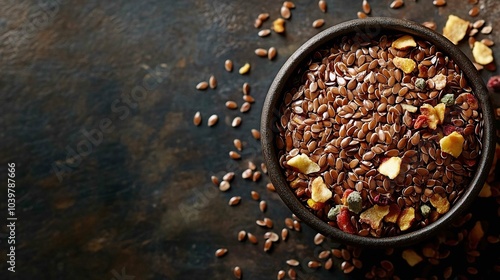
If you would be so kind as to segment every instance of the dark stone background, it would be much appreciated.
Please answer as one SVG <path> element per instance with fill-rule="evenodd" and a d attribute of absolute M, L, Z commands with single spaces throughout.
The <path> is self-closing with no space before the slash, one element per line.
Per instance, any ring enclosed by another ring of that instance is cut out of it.
<path fill-rule="evenodd" d="M 260 112 L 267 89 L 282 64 L 307 39 L 329 26 L 356 17 L 362 1 L 328 1 L 328 12 L 324 15 L 318 8 L 316 0 L 297 1 L 285 36 L 258 37 L 252 22 L 260 12 L 269 12 L 272 20 L 277 18 L 282 1 L 187 0 L 183 1 L 122 1 L 2 0 L 0 6 L 0 155 L 2 181 L 6 181 L 7 162 L 16 162 L 16 274 L 6 272 L 6 226 L 0 227 L 0 279 L 112 279 L 125 274 L 140 279 L 232 279 L 231 267 L 242 266 L 245 279 L 275 279 L 278 269 L 288 269 L 285 260 L 291 258 L 302 260 L 304 265 L 297 270 L 301 279 L 340 278 L 344 274 L 336 267 L 330 271 L 309 269 L 304 264 L 333 242 L 316 247 L 312 241 L 315 233 L 304 224 L 300 233 L 292 232 L 288 241 L 278 243 L 270 254 L 262 251 L 264 230 L 255 225 L 256 218 L 271 217 L 275 223 L 274 231 L 279 232 L 290 213 L 276 194 L 266 190 L 267 177 L 257 183 L 241 180 L 240 175 L 249 160 L 261 164 L 260 143 L 251 137 L 250 129 L 259 127 Z M 374 16 L 388 16 L 418 21 L 435 21 L 441 31 L 449 13 L 474 21 L 466 14 L 472 4 L 450 0 L 445 8 L 435 8 L 431 2 L 407 0 L 403 8 L 396 10 L 388 8 L 390 1 L 370 1 Z M 257 100 L 249 112 L 229 111 L 224 106 L 225 100 L 232 99 L 241 104 L 241 86 L 245 82 L 251 83 L 251 95 Z M 500 1 L 480 0 L 481 12 L 479 16 L 495 27 L 499 26 Z M 237 176 L 229 192 L 221 193 L 210 182 L 210 175 L 222 176 L 229 171 L 235 171 Z M 243 159 L 235 162 L 228 157 L 234 137 L 244 141 Z M 273 61 L 258 57 L 252 52 L 256 47 L 277 47 L 278 57 Z M 220 83 L 215 90 L 197 91 L 194 85 L 214 74 Z M 259 236 L 259 244 L 239 243 L 235 235 L 241 228 Z M 270 206 L 265 214 L 260 213 L 257 202 L 250 200 L 250 190 L 257 190 Z M 0 198 L 0 215 L 3 226 L 7 213 L 6 184 L 2 184 Z M 252 68 L 250 75 L 240 76 L 236 70 L 246 62 L 251 62 Z M 227 206 L 228 199 L 235 195 L 243 196 L 242 203 L 236 207 Z M 213 253 L 222 246 L 231 250 L 226 257 L 217 260 Z M 198 128 L 191 123 L 195 111 L 202 112 L 203 124 Z M 208 115 L 219 114 L 219 123 L 214 127 L 206 127 Z M 310 26 L 316 18 L 325 18 L 326 25 L 318 31 Z M 243 117 L 242 126 L 234 130 L 229 124 L 237 114 Z M 231 74 L 223 68 L 225 59 L 232 59 L 236 67 Z M 498 38 L 500 30 L 494 27 L 492 35 L 478 37 Z M 462 41 L 461 48 L 470 56 L 467 43 Z M 484 80 L 496 73 L 483 70 Z M 92 144 L 83 132 L 89 132 L 95 140 Z M 459 261 L 463 261 L 464 255 L 452 255 Z M 79 153 L 85 156 L 72 156 L 72 151 Z M 496 44 L 492 49 L 498 54 L 499 48 Z"/>

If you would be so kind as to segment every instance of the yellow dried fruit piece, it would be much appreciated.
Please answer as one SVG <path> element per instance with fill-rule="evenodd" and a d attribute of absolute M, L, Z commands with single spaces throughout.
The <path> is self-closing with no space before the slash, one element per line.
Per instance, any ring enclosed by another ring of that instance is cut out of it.
<path fill-rule="evenodd" d="M 434 195 L 429 198 L 430 203 L 436 208 L 437 213 L 442 214 L 444 214 L 449 211 L 450 205 L 449 201 L 448 201 L 447 197 L 443 197 L 439 194 L 435 193 Z"/>
<path fill-rule="evenodd" d="M 481 197 L 485 198 L 493 196 L 492 195 L 491 186 L 487 183 L 485 183 L 482 188 L 478 196 Z"/>
<path fill-rule="evenodd" d="M 416 42 L 412 36 L 408 35 L 404 35 L 393 42 L 391 46 L 396 49 L 400 50 L 404 50 L 409 48 L 412 47 L 416 47 Z"/>
<path fill-rule="evenodd" d="M 304 154 L 301 154 L 294 157 L 287 161 L 287 165 L 288 165 L 294 168 L 299 172 L 304 174 L 308 174 L 320 171 L 320 166 L 316 163 L 311 160 L 308 156 Z"/>
<path fill-rule="evenodd" d="M 389 205 L 389 212 L 384 218 L 384 220 L 385 222 L 396 223 L 401 211 L 399 206 L 395 203 Z"/>
<path fill-rule="evenodd" d="M 432 105 L 425 103 L 427 104 L 423 104 L 420 108 L 420 112 L 424 115 L 428 117 L 427 120 L 428 127 L 434 130 L 436 129 L 438 124 L 439 124 L 439 117 L 435 109 Z"/>
<path fill-rule="evenodd" d="M 440 103 L 435 106 L 434 107 L 436 115 L 438 116 L 439 124 L 442 124 L 444 121 L 445 116 L 446 106 L 444 103 Z"/>
<path fill-rule="evenodd" d="M 432 79 L 432 80 L 434 83 L 434 88 L 437 90 L 441 90 L 445 88 L 447 83 L 447 76 L 443 74 L 439 73 L 441 74 L 435 75 Z"/>
<path fill-rule="evenodd" d="M 410 228 L 413 223 L 415 219 L 415 210 L 413 207 L 409 207 L 402 210 L 400 215 L 397 221 L 397 223 L 401 231 L 404 231 Z"/>
<path fill-rule="evenodd" d="M 322 177 L 320 176 L 314 179 L 311 184 L 311 197 L 314 201 L 315 202 L 319 202 L 323 203 L 330 199 L 333 195 L 332 192 L 327 186 L 324 182 Z"/>
<path fill-rule="evenodd" d="M 400 171 L 401 163 L 402 163 L 402 159 L 398 157 L 392 157 L 387 160 L 383 162 L 382 162 L 378 168 L 379 173 L 389 177 L 391 179 L 393 179 L 397 177 Z"/>
<path fill-rule="evenodd" d="M 421 262 L 424 259 L 413 250 L 411 249 L 407 249 L 402 252 L 402 258 L 406 260 L 409 266 L 410 265 L 412 267 Z"/>
<path fill-rule="evenodd" d="M 469 242 L 469 248 L 474 249 L 476 248 L 478 244 L 484 236 L 484 232 L 482 228 L 482 225 L 480 221 L 477 221 L 474 226 L 471 230 L 469 234 L 468 240 Z"/>
<path fill-rule="evenodd" d="M 401 105 L 403 109 L 403 110 L 408 111 L 412 113 L 415 113 L 416 112 L 418 108 L 415 106 L 408 104 L 401 104 Z"/>
<path fill-rule="evenodd" d="M 248 73 L 250 69 L 250 64 L 248 63 L 244 63 L 246 64 L 242 66 L 239 70 L 239 74 L 243 75 L 244 74 Z"/>
<path fill-rule="evenodd" d="M 458 42 L 464 38 L 467 32 L 469 25 L 469 21 L 464 20 L 454 15 L 449 15 L 448 19 L 443 30 L 443 35 L 456 45 L 458 44 Z"/>
<path fill-rule="evenodd" d="M 482 65 L 486 65 L 494 61 L 493 53 L 491 49 L 483 43 L 479 41 L 475 41 L 472 51 L 473 56 L 476 62 Z"/>
<path fill-rule="evenodd" d="M 413 72 L 416 67 L 417 66 L 415 61 L 411 59 L 408 58 L 394 57 L 393 60 L 394 65 L 398 68 L 402 70 L 404 73 L 408 74 L 412 72 Z"/>
<path fill-rule="evenodd" d="M 387 205 L 383 206 L 375 205 L 374 206 L 368 209 L 360 214 L 360 222 L 364 222 L 369 224 L 372 229 L 376 229 L 380 228 L 382 219 L 389 213 L 389 206 Z"/>
<path fill-rule="evenodd" d="M 285 32 L 285 20 L 281 18 L 277 18 L 279 19 L 274 20 L 272 25 L 272 29 L 277 33 L 281 33 Z"/>
<path fill-rule="evenodd" d="M 455 131 L 439 140 L 441 150 L 444 152 L 449 154 L 456 158 L 459 157 L 462 152 L 463 148 L 464 138 L 461 134 Z"/>

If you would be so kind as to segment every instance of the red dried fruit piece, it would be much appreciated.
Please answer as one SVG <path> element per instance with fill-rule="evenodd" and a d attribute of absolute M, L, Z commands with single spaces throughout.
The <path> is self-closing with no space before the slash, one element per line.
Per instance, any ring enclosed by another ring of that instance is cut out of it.
<path fill-rule="evenodd" d="M 337 224 L 339 228 L 340 229 L 345 232 L 352 234 L 356 233 L 356 231 L 351 223 L 351 219 L 349 211 L 347 207 L 343 207 L 340 212 L 337 216 Z"/>
<path fill-rule="evenodd" d="M 374 200 L 373 198 L 375 204 L 382 206 L 388 205 L 389 201 L 389 198 L 385 196 L 378 194 L 374 197 Z"/>
<path fill-rule="evenodd" d="M 424 126 L 425 125 L 427 125 L 428 117 L 425 115 L 419 115 L 416 120 L 414 124 L 414 128 L 417 129 L 418 129 Z"/>
<path fill-rule="evenodd" d="M 478 102 L 477 100 L 472 94 L 468 93 L 466 95 L 466 101 L 469 105 L 470 108 L 474 110 L 478 109 Z"/>
<path fill-rule="evenodd" d="M 452 125 L 444 125 L 443 128 L 443 134 L 446 136 L 456 131 L 456 127 Z"/>
<path fill-rule="evenodd" d="M 487 86 L 490 90 L 491 91 L 496 93 L 500 93 L 500 76 L 492 76 L 488 81 Z"/>

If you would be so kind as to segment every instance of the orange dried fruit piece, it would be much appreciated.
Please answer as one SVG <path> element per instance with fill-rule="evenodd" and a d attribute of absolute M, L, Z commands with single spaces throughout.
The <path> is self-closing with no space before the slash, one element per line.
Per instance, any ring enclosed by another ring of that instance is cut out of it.
<path fill-rule="evenodd" d="M 375 205 L 374 206 L 368 209 L 360 214 L 360 222 L 364 222 L 369 224 L 372 229 L 376 229 L 380 228 L 382 219 L 389 213 L 389 206 L 387 205 L 383 206 Z"/>
<path fill-rule="evenodd" d="M 412 36 L 408 35 L 405 35 L 399 38 L 394 41 L 393 42 L 391 46 L 396 49 L 400 50 L 404 50 L 409 48 L 412 47 L 416 47 L 416 42 Z"/>
<path fill-rule="evenodd" d="M 395 203 L 389 205 L 389 212 L 384 218 L 384 220 L 385 222 L 396 223 L 401 211 L 399 206 Z"/>
<path fill-rule="evenodd" d="M 411 59 L 408 58 L 394 57 L 393 60 L 394 65 L 398 68 L 402 70 L 404 73 L 408 74 L 413 72 L 416 67 L 417 66 L 415 61 Z"/>
<path fill-rule="evenodd" d="M 450 205 L 449 201 L 448 201 L 447 197 L 443 197 L 439 194 L 436 193 L 430 197 L 429 200 L 433 207 L 434 206 L 436 209 L 437 213 L 442 214 L 444 214 L 449 211 Z"/>
<path fill-rule="evenodd" d="M 440 147 L 442 151 L 451 155 L 456 158 L 459 157 L 462 152 L 463 148 L 464 138 L 461 134 L 455 131 L 450 134 L 440 139 L 439 144 L 440 142 Z"/>
<path fill-rule="evenodd" d="M 319 202 L 315 201 L 311 198 L 310 197 L 307 201 L 307 205 L 312 209 L 316 211 L 321 210 L 324 206 L 326 204 Z"/>
<path fill-rule="evenodd" d="M 332 192 L 327 186 L 324 182 L 322 177 L 320 176 L 314 179 L 311 184 L 311 199 L 313 199 L 315 203 L 316 202 L 324 203 L 332 197 Z"/>
<path fill-rule="evenodd" d="M 412 267 L 416 265 L 422 261 L 423 259 L 420 255 L 413 250 L 411 249 L 407 249 L 402 252 L 402 258 L 406 260 L 409 266 L 410 265 Z"/>
<path fill-rule="evenodd" d="M 482 225 L 480 221 L 477 221 L 474 226 L 471 230 L 468 237 L 468 244 L 469 248 L 474 249 L 475 249 L 483 237 L 484 235 L 484 231 L 482 227 Z"/>
<path fill-rule="evenodd" d="M 385 161 L 380 164 L 378 168 L 379 173 L 380 173 L 392 179 L 396 178 L 399 174 L 402 161 L 402 159 L 398 157 L 391 157 Z"/>
<path fill-rule="evenodd" d="M 287 166 L 288 165 L 294 168 L 299 172 L 304 174 L 308 174 L 320 171 L 320 166 L 316 163 L 311 160 L 308 156 L 304 154 L 299 154 L 301 155 L 296 155 L 296 156 L 287 161 Z"/>
<path fill-rule="evenodd" d="M 491 49 L 483 43 L 479 41 L 476 41 L 473 46 L 472 53 L 475 61 L 480 64 L 482 65 L 486 65 L 494 61 L 493 53 Z"/>
<path fill-rule="evenodd" d="M 459 41 L 461 41 L 465 36 L 469 27 L 469 21 L 464 20 L 454 15 L 449 15 L 446 23 L 444 28 L 443 29 L 443 35 L 453 43 L 457 45 Z"/>
<path fill-rule="evenodd" d="M 413 223 L 415 219 L 415 209 L 412 207 L 407 207 L 409 208 L 404 208 L 401 212 L 398 218 L 397 223 L 401 231 L 404 231 L 409 229 Z"/>

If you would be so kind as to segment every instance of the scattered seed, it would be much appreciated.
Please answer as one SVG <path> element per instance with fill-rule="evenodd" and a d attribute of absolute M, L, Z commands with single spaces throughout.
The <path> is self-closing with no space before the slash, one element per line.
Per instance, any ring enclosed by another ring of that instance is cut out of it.
<path fill-rule="evenodd" d="M 490 34 L 492 31 L 492 26 L 490 25 L 486 26 L 485 26 L 481 29 L 481 33 L 484 34 Z"/>
<path fill-rule="evenodd" d="M 258 131 L 260 130 L 255 129 L 251 129 L 251 133 L 254 139 L 259 140 L 261 136 L 260 132 Z"/>
<path fill-rule="evenodd" d="M 220 258 L 221 257 L 222 257 L 227 254 L 228 250 L 225 248 L 220 248 L 216 250 L 215 255 L 215 256 Z"/>
<path fill-rule="evenodd" d="M 480 10 L 478 6 L 475 6 L 471 8 L 468 13 L 469 13 L 470 16 L 473 17 L 477 16 L 479 14 Z"/>
<path fill-rule="evenodd" d="M 243 100 L 246 102 L 250 103 L 254 103 L 255 101 L 255 100 L 252 96 L 248 95 L 243 95 Z"/>
<path fill-rule="evenodd" d="M 260 200 L 260 196 L 258 192 L 254 191 L 251 191 L 251 195 L 252 199 L 258 201 Z"/>
<path fill-rule="evenodd" d="M 275 232 L 269 231 L 264 234 L 264 238 L 267 239 L 272 240 L 270 241 L 275 242 L 279 241 L 279 236 Z"/>
<path fill-rule="evenodd" d="M 281 237 L 283 241 L 286 241 L 288 236 L 288 230 L 287 228 L 283 228 L 281 232 Z"/>
<path fill-rule="evenodd" d="M 254 27 L 256 28 L 260 28 L 262 25 L 263 21 L 258 18 L 256 18 L 254 22 Z"/>
<path fill-rule="evenodd" d="M 357 17 L 360 19 L 364 19 L 368 17 L 364 12 L 358 11 L 357 13 Z"/>
<path fill-rule="evenodd" d="M 241 105 L 240 110 L 240 112 L 244 113 L 250 110 L 251 106 L 251 103 L 247 102 L 245 102 Z"/>
<path fill-rule="evenodd" d="M 241 200 L 241 196 L 233 196 L 235 197 L 231 197 L 228 203 L 229 206 L 234 206 L 239 204 Z"/>
<path fill-rule="evenodd" d="M 427 21 L 425 22 L 423 22 L 422 25 L 432 30 L 436 30 L 437 26 L 435 22 Z"/>
<path fill-rule="evenodd" d="M 242 87 L 242 91 L 244 95 L 249 95 L 250 93 L 250 87 L 249 83 L 245 82 Z"/>
<path fill-rule="evenodd" d="M 263 22 L 267 20 L 269 17 L 269 13 L 262 13 L 258 15 L 258 19 L 259 19 Z"/>
<path fill-rule="evenodd" d="M 478 29 L 482 28 L 484 26 L 485 22 L 485 20 L 481 19 L 476 21 L 472 24 L 472 26 L 473 28 Z"/>
<path fill-rule="evenodd" d="M 446 0 L 434 0 L 433 2 L 433 6 L 434 5 L 438 7 L 440 7 L 446 5 Z"/>
<path fill-rule="evenodd" d="M 202 120 L 201 114 L 198 110 L 198 112 L 196 112 L 193 118 L 193 124 L 197 126 L 199 126 L 201 124 Z"/>
<path fill-rule="evenodd" d="M 293 222 L 293 227 L 295 231 L 301 231 L 301 225 L 299 221 L 295 220 Z"/>
<path fill-rule="evenodd" d="M 308 262 L 308 267 L 311 268 L 317 268 L 321 266 L 321 263 L 317 261 L 312 260 Z"/>
<path fill-rule="evenodd" d="M 234 179 L 235 173 L 233 172 L 229 172 L 227 173 L 223 176 L 223 180 L 226 181 L 230 182 Z"/>
<path fill-rule="evenodd" d="M 265 241 L 264 246 L 264 251 L 267 252 L 271 250 L 273 243 L 272 241 L 268 239 L 268 240 Z"/>
<path fill-rule="evenodd" d="M 240 139 L 234 139 L 233 142 L 233 144 L 238 151 L 242 151 L 242 143 Z"/>
<path fill-rule="evenodd" d="M 254 172 L 250 169 L 247 169 L 243 171 L 242 174 L 242 178 L 244 179 L 248 179 L 252 177 L 253 173 Z"/>
<path fill-rule="evenodd" d="M 368 1 L 367 0 L 363 0 L 362 5 L 362 9 L 364 13 L 368 15 L 369 14 L 371 13 L 371 7 Z"/>
<path fill-rule="evenodd" d="M 239 74 L 243 75 L 248 73 L 250 71 L 250 67 L 251 67 L 249 63 L 245 63 L 244 66 L 242 66 L 239 70 Z"/>
<path fill-rule="evenodd" d="M 324 13 L 328 12 L 327 11 L 327 4 L 325 0 L 320 0 L 318 3 L 319 9 Z"/>
<path fill-rule="evenodd" d="M 293 280 L 296 279 L 297 275 L 295 270 L 292 268 L 291 267 L 288 271 L 288 276 L 291 277 L 289 278 Z"/>
<path fill-rule="evenodd" d="M 235 266 L 233 269 L 233 273 L 234 275 L 237 279 L 241 279 L 242 275 L 242 271 L 240 267 L 239 266 Z"/>
<path fill-rule="evenodd" d="M 263 173 L 266 174 L 267 174 L 267 167 L 265 163 L 261 163 L 260 167 Z"/>
<path fill-rule="evenodd" d="M 269 29 L 262 29 L 264 30 L 260 30 L 258 33 L 258 36 L 262 37 L 266 37 L 270 35 L 271 34 L 271 30 Z"/>
<path fill-rule="evenodd" d="M 323 26 L 325 22 L 324 19 L 318 19 L 316 20 L 312 23 L 313 28 L 314 27 L 315 28 L 319 28 Z"/>
<path fill-rule="evenodd" d="M 196 89 L 199 90 L 205 90 L 207 89 L 209 85 L 206 81 L 201 81 L 203 82 L 199 82 L 196 86 Z"/>
<path fill-rule="evenodd" d="M 268 51 L 268 58 L 269 60 L 273 60 L 276 56 L 277 55 L 277 51 L 275 47 L 270 47 Z"/>
<path fill-rule="evenodd" d="M 282 6 L 284 6 L 290 9 L 294 9 L 296 7 L 294 3 L 291 1 L 284 1 Z"/>
<path fill-rule="evenodd" d="M 267 185 L 266 183 L 266 189 L 269 191 L 274 192 L 276 191 L 274 185 L 272 183 L 268 183 Z"/>
<path fill-rule="evenodd" d="M 284 279 L 286 275 L 286 272 L 283 270 L 279 270 L 277 275 L 277 279 L 280 280 Z"/>
<path fill-rule="evenodd" d="M 229 72 L 231 72 L 233 68 L 233 64 L 231 60 L 226 60 L 224 66 L 225 66 L 225 70 Z"/>
<path fill-rule="evenodd" d="M 268 55 L 268 51 L 266 49 L 260 48 L 256 48 L 258 49 L 254 49 L 256 50 L 254 51 L 256 55 L 262 57 L 266 57 Z"/>
<path fill-rule="evenodd" d="M 238 232 L 238 236 L 237 237 L 238 241 L 242 242 L 243 241 L 244 241 L 247 235 L 247 233 L 243 230 L 242 230 Z"/>
<path fill-rule="evenodd" d="M 328 258 L 324 265 L 324 267 L 326 270 L 330 270 L 332 268 L 333 264 L 333 260 L 332 258 Z"/>
<path fill-rule="evenodd" d="M 268 228 L 272 228 L 273 226 L 273 221 L 269 218 L 265 217 L 267 218 L 264 218 L 265 226 Z"/>
<path fill-rule="evenodd" d="M 255 171 L 252 175 L 252 181 L 256 182 L 260 180 L 259 179 L 261 178 L 261 172 L 259 171 Z"/>
<path fill-rule="evenodd" d="M 260 211 L 264 213 L 265 212 L 267 208 L 267 204 L 266 201 L 262 200 L 261 202 L 260 200 L 259 207 Z"/>
<path fill-rule="evenodd" d="M 211 89 L 215 89 L 217 86 L 217 81 L 215 77 L 215 76 L 212 75 L 209 79 L 209 85 Z"/>
<path fill-rule="evenodd" d="M 231 109 L 233 110 L 238 108 L 238 106 L 236 102 L 234 101 L 229 100 L 228 102 L 227 100 L 225 104 L 226 108 Z"/>
<path fill-rule="evenodd" d="M 247 233 L 247 237 L 250 242 L 254 244 L 257 244 L 258 242 L 258 241 L 255 235 L 251 234 L 252 233 Z"/>
<path fill-rule="evenodd" d="M 215 113 L 214 115 L 211 115 L 208 120 L 208 126 L 210 127 L 215 125 L 218 121 L 218 117 Z"/>
<path fill-rule="evenodd" d="M 291 12 L 289 8 L 285 6 L 282 6 L 280 9 L 280 13 L 283 18 L 285 19 L 289 19 L 291 16 Z"/>
<path fill-rule="evenodd" d="M 238 153 L 234 151 L 230 151 L 229 154 L 229 155 L 231 159 L 236 159 L 234 160 L 239 159 L 241 158 L 241 155 Z"/>
<path fill-rule="evenodd" d="M 485 38 L 480 41 L 487 46 L 491 47 L 492 46 L 495 44 L 494 41 L 490 40 L 492 39 Z"/>
<path fill-rule="evenodd" d="M 248 161 L 247 165 L 249 166 L 247 167 L 253 171 L 255 171 L 257 167 L 253 161 Z"/>
<path fill-rule="evenodd" d="M 325 238 L 325 236 L 320 233 L 317 233 L 314 238 L 314 244 L 316 245 L 320 245 L 322 242 L 323 244 L 323 242 Z"/>
<path fill-rule="evenodd" d="M 219 190 L 224 192 L 230 189 L 230 183 L 226 181 L 221 181 L 223 182 L 220 182 L 219 186 Z"/>
<path fill-rule="evenodd" d="M 219 186 L 219 182 L 220 184 L 218 177 L 214 175 L 212 175 L 211 178 L 212 183 L 216 186 Z"/>
<path fill-rule="evenodd" d="M 294 259 L 288 259 L 286 262 L 289 266 L 296 267 L 300 265 L 300 262 L 298 260 Z"/>
<path fill-rule="evenodd" d="M 242 120 L 241 117 L 235 117 L 233 120 L 231 125 L 233 126 L 231 127 L 236 127 L 240 126 Z"/>
<path fill-rule="evenodd" d="M 403 7 L 404 1 L 400 0 L 395 0 L 390 4 L 390 8 L 395 9 L 397 9 L 401 7 L 402 5 Z"/>

